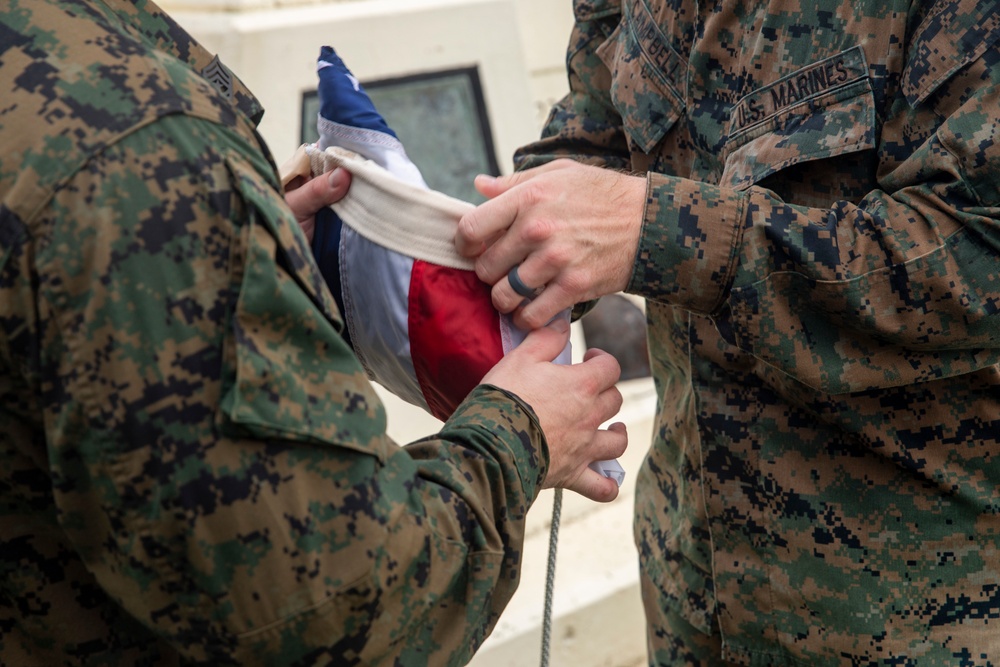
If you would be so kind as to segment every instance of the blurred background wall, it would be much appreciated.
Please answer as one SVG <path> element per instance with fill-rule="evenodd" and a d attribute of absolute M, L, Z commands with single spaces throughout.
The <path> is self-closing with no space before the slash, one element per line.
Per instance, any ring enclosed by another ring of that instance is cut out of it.
<path fill-rule="evenodd" d="M 247 83 L 268 110 L 259 130 L 280 162 L 302 142 L 304 100 L 315 88 L 315 64 L 320 45 L 332 45 L 365 85 L 396 79 L 398 87 L 422 79 L 425 87 L 433 84 L 435 75 L 470 68 L 477 74 L 489 127 L 487 131 L 500 169 L 509 173 L 514 148 L 536 137 L 551 104 L 567 91 L 564 56 L 572 21 L 570 0 L 164 0 L 161 4 Z M 461 116 L 461 111 L 439 128 L 427 123 L 424 131 L 447 140 Z M 411 153 L 411 144 L 418 136 L 401 137 Z M 396 109 L 384 109 L 380 108 L 387 116 Z M 465 118 L 472 127 L 476 119 Z"/>

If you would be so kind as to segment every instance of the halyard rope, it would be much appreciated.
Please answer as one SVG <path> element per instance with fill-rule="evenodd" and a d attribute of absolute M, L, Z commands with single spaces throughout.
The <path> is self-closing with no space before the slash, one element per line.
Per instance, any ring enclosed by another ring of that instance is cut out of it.
<path fill-rule="evenodd" d="M 540 663 L 541 667 L 548 667 L 550 652 L 552 617 L 552 610 L 557 546 L 563 490 L 557 487 L 554 491 L 546 581 L 544 607 L 542 626 L 541 660 Z"/>

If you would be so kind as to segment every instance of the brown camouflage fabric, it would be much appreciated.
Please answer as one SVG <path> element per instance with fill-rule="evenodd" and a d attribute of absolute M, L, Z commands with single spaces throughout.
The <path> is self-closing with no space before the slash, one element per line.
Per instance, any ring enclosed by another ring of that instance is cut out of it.
<path fill-rule="evenodd" d="M 516 399 L 492 387 L 477 388 L 438 435 L 401 449 L 385 436 L 385 410 L 340 335 L 343 322 L 280 191 L 273 163 L 254 131 L 261 109 L 238 80 L 151 2 L 110 0 L 8 0 L 0 5 L 0 656 L 2 665 L 463 665 L 488 633 L 517 584 L 525 514 L 545 474 L 548 455 L 534 414 Z"/>
<path fill-rule="evenodd" d="M 562 157 L 647 174 L 648 191 L 639 250 L 628 291 L 648 298 L 649 350 L 661 400 L 653 443 L 638 480 L 635 536 L 640 555 L 651 664 L 689 664 L 675 657 L 670 619 L 675 612 L 705 634 L 721 633 L 721 657 L 741 665 L 875 666 L 1000 665 L 1000 99 L 1000 3 L 996 0 L 801 0 L 697 2 L 693 0 L 577 0 L 568 57 L 571 93 L 554 107 L 541 140 L 518 152 L 519 169 Z"/>

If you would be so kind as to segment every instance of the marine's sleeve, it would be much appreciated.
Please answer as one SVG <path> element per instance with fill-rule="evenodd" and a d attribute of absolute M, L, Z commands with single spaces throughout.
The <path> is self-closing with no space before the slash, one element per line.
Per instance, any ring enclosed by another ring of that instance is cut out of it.
<path fill-rule="evenodd" d="M 639 251 L 627 291 L 712 316 L 723 336 L 766 364 L 814 388 L 834 394 L 903 385 L 971 372 L 1000 363 L 1000 324 L 997 275 L 1000 264 L 1000 65 L 995 35 L 982 34 L 972 17 L 957 15 L 950 34 L 931 29 L 913 37 L 900 84 L 901 97 L 879 123 L 881 136 L 873 142 L 879 185 L 856 202 L 838 201 L 827 207 L 792 205 L 760 186 L 738 189 L 650 173 Z"/>
<path fill-rule="evenodd" d="M 385 437 L 385 411 L 339 333 L 342 323 L 302 235 L 279 193 L 273 168 L 233 132 L 209 122 L 175 114 L 138 130 L 91 159 L 31 224 L 37 239 L 31 279 L 37 291 L 40 368 L 49 457 L 61 525 L 103 589 L 137 619 L 173 644 L 184 658 L 214 664 L 464 664 L 488 633 L 517 584 L 525 515 L 545 474 L 548 454 L 534 414 L 519 399 L 493 387 L 478 387 L 438 435 L 401 449 Z"/>

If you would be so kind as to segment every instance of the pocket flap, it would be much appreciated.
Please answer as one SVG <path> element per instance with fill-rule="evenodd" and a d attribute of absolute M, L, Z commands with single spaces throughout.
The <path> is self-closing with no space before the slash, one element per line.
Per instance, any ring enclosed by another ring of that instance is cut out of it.
<path fill-rule="evenodd" d="M 876 111 L 873 92 L 863 52 L 859 46 L 804 68 L 740 100 L 732 114 L 722 185 L 744 190 L 774 173 L 796 164 L 874 148 L 876 139 Z"/>
<path fill-rule="evenodd" d="M 620 23 L 608 40 L 597 49 L 597 54 L 612 74 L 611 100 L 622 119 L 625 130 L 636 147 L 644 153 L 651 153 L 664 134 L 678 121 L 685 107 L 683 95 L 674 88 L 673 82 L 684 72 L 685 62 L 663 37 L 655 23 L 643 7 L 636 6 Z M 644 40 L 637 39 L 642 33 Z"/>
<path fill-rule="evenodd" d="M 221 407 L 229 427 L 258 438 L 276 438 L 346 447 L 385 459 L 385 410 L 357 360 L 339 333 L 341 325 L 334 303 L 307 251 L 302 235 L 295 233 L 282 198 L 274 189 L 262 188 L 249 166 L 230 159 L 234 180 L 246 206 L 246 220 L 233 261 L 240 288 L 232 321 L 233 349 L 226 352 L 225 363 L 233 367 L 226 370 Z"/>

